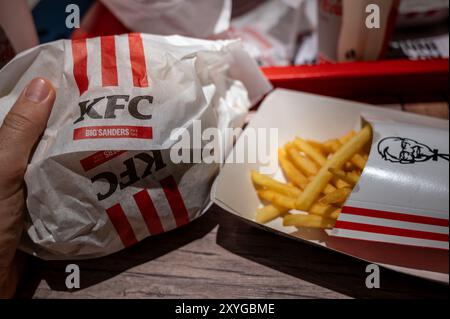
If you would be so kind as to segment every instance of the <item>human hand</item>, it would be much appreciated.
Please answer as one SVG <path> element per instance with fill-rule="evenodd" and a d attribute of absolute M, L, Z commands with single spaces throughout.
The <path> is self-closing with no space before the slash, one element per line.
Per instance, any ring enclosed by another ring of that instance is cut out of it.
<path fill-rule="evenodd" d="M 22 234 L 25 206 L 25 193 L 24 174 L 32 152 L 39 138 L 45 129 L 55 98 L 55 92 L 50 82 L 42 78 L 36 78 L 29 83 L 5 118 L 0 130 L 0 298 L 9 298 L 14 295 L 20 275 L 20 263 L 17 257 L 16 252 Z"/>

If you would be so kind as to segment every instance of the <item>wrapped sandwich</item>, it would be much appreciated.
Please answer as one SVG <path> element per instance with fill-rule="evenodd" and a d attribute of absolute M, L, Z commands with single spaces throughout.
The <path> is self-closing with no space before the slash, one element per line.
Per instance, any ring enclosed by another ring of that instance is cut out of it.
<path fill-rule="evenodd" d="M 201 122 L 202 129 L 215 128 L 219 131 L 242 126 L 247 110 L 272 88 L 253 61 L 243 49 L 238 41 L 207 41 L 175 36 L 166 37 L 138 34 L 129 34 L 88 39 L 62 40 L 39 46 L 20 54 L 0 71 L 0 124 L 27 83 L 35 77 L 44 77 L 52 82 L 56 91 L 56 100 L 45 131 L 30 161 L 25 175 L 28 214 L 21 249 L 44 259 L 69 259 L 97 257 L 115 252 L 146 238 L 184 225 L 201 215 L 209 203 L 210 186 L 221 164 L 204 162 L 180 163 L 172 161 L 170 149 L 178 141 L 172 137 L 175 130 L 192 131 L 194 122 Z M 231 141 L 222 141 L 221 155 L 225 156 L 231 145 Z"/>

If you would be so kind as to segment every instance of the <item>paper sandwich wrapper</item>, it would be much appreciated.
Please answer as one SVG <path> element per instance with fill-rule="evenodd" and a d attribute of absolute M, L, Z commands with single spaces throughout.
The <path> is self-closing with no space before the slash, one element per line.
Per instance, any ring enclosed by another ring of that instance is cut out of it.
<path fill-rule="evenodd" d="M 27 217 L 21 249 L 44 259 L 76 259 L 97 257 L 113 253 L 148 237 L 182 226 L 201 215 L 210 201 L 210 187 L 219 169 L 219 164 L 174 164 L 169 156 L 169 149 L 176 141 L 170 138 L 173 129 L 184 128 L 191 133 L 195 119 L 201 121 L 202 129 L 215 128 L 221 131 L 229 127 L 242 127 L 248 109 L 272 88 L 238 41 L 208 41 L 176 36 L 167 37 L 139 34 L 129 34 L 76 40 L 62 40 L 42 45 L 20 54 L 0 71 L 0 124 L 26 85 L 35 77 L 45 77 L 53 83 L 56 91 L 56 99 L 45 131 L 27 168 L 25 179 L 27 190 Z M 222 151 L 225 155 L 231 145 L 231 141 L 224 141 Z"/>
<path fill-rule="evenodd" d="M 130 31 L 163 35 L 170 35 L 174 34 L 202 38 L 206 38 L 221 33 L 229 28 L 232 11 L 232 0 L 129 0 L 125 1 L 121 0 L 100 0 Z"/>
<path fill-rule="evenodd" d="M 277 89 L 268 95 L 246 129 L 261 128 L 278 128 L 278 145 L 271 145 L 270 156 L 272 160 L 277 161 L 277 148 L 298 136 L 307 139 L 322 141 L 341 136 L 353 129 L 358 131 L 364 122 L 370 123 L 373 130 L 373 139 L 369 158 L 360 180 L 347 200 L 334 228 L 330 230 L 284 227 L 281 217 L 262 226 L 254 221 L 256 211 L 261 203 L 251 182 L 250 171 L 263 169 L 266 163 L 226 163 L 213 185 L 211 196 L 215 203 L 226 210 L 265 229 L 330 249 L 412 275 L 448 283 L 448 268 L 449 164 L 448 160 L 449 148 L 448 121 L 380 108 L 358 103 L 281 89 Z M 234 148 L 240 150 L 247 131 L 243 131 Z M 285 180 L 280 168 L 272 177 L 281 181 Z"/>

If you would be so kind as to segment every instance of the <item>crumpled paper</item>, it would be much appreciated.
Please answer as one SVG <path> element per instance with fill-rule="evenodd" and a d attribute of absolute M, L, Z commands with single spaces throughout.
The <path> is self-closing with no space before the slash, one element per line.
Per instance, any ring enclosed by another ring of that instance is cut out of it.
<path fill-rule="evenodd" d="M 257 6 L 244 14 L 233 18 L 229 29 L 221 34 L 214 37 L 216 38 L 227 39 L 238 38 L 242 39 L 245 48 L 253 58 L 257 60 L 260 65 L 265 66 L 281 66 L 291 64 L 293 59 L 299 34 L 309 31 L 311 27 L 306 13 L 307 6 L 311 7 L 310 1 L 302 0 L 269 0 L 262 2 Z M 239 6 L 235 10 L 239 12 Z M 245 2 L 245 6 L 250 5 Z"/>
<path fill-rule="evenodd" d="M 121 0 L 102 0 L 102 2 L 128 29 L 134 32 L 140 32 L 164 35 L 170 35 L 175 34 L 203 38 L 220 33 L 228 29 L 231 17 L 232 4 L 232 0 L 129 0 L 125 1 Z"/>
<path fill-rule="evenodd" d="M 28 166 L 25 176 L 28 214 L 21 249 L 44 259 L 77 259 L 103 256 L 118 251 L 147 237 L 182 226 L 201 215 L 209 203 L 210 187 L 221 165 L 217 163 L 172 163 L 169 149 L 177 142 L 170 137 L 174 129 L 184 128 L 192 133 L 195 120 L 201 121 L 202 130 L 212 127 L 222 130 L 242 126 L 247 110 L 272 88 L 238 41 L 208 41 L 176 36 L 167 37 L 139 34 L 129 34 L 88 39 L 62 40 L 42 45 L 20 54 L 0 71 L 0 123 L 29 81 L 37 76 L 47 78 L 55 85 L 56 100 L 45 131 Z M 222 151 L 225 156 L 233 141 L 224 141 Z"/>

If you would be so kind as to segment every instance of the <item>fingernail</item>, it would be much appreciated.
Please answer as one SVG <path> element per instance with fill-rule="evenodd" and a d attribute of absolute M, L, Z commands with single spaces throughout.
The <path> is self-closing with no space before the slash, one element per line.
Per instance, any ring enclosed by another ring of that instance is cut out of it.
<path fill-rule="evenodd" d="M 30 101 L 34 102 L 35 103 L 39 103 L 45 100 L 49 94 L 50 92 L 50 88 L 46 81 L 40 78 L 37 78 L 32 80 L 26 89 L 25 93 L 25 97 Z"/>

